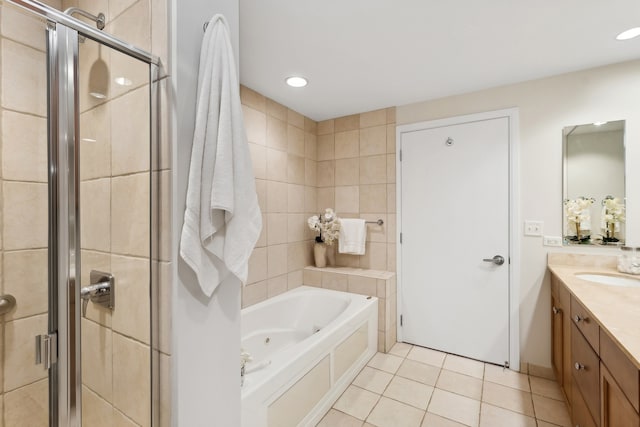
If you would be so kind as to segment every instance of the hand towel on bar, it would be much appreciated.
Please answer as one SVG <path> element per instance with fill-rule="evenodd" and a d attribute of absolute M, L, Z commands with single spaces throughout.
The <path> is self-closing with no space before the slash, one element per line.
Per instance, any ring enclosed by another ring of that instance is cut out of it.
<path fill-rule="evenodd" d="M 341 221 L 339 233 L 339 253 L 348 254 L 361 255 L 365 255 L 366 229 L 366 224 L 364 219 L 351 219 L 341 218 L 340 221 Z"/>
<path fill-rule="evenodd" d="M 221 15 L 215 15 L 210 21 L 205 31 L 200 58 L 195 126 L 189 174 L 186 207 L 180 245 L 180 255 L 196 274 L 201 288 L 205 295 L 211 296 L 218 285 L 232 272 L 244 284 L 247 278 L 249 258 L 260 234 L 262 223 L 256 192 L 252 164 L 243 121 L 237 74 L 226 19 Z"/>

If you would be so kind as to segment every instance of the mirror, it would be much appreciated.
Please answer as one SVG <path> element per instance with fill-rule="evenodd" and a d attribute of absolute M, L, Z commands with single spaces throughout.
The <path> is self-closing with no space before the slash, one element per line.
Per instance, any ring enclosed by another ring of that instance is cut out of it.
<path fill-rule="evenodd" d="M 625 236 L 625 152 L 624 142 L 625 120 L 569 126 L 563 128 L 563 232 L 565 245 L 582 244 L 619 246 L 624 244 Z"/>

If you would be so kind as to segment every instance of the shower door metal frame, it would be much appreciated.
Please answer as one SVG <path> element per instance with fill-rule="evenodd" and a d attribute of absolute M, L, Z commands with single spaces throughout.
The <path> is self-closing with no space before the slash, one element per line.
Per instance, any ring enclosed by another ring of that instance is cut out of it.
<path fill-rule="evenodd" d="M 151 339 L 150 352 L 151 377 L 150 392 L 152 426 L 158 425 L 159 402 L 158 324 L 157 234 L 159 225 L 159 186 L 157 181 L 159 154 L 158 92 L 161 70 L 159 58 L 128 43 L 89 26 L 57 10 L 32 0 L 6 0 L 11 3 L 47 20 L 48 124 L 49 224 L 48 247 L 48 282 L 49 306 L 48 335 L 54 337 L 54 360 L 49 369 L 49 427 L 76 427 L 82 424 L 82 399 L 80 328 L 80 207 L 79 140 L 78 49 L 79 36 L 85 37 L 139 60 L 149 65 L 150 141 L 150 232 L 151 236 L 149 252 L 150 270 Z"/>

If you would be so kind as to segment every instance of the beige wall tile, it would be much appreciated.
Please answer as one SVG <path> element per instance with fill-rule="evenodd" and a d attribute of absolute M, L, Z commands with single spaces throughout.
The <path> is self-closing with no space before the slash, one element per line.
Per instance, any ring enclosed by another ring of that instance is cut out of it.
<path fill-rule="evenodd" d="M 332 119 L 328 120 L 324 121 L 318 122 L 317 133 L 319 135 L 331 134 L 334 133 L 334 125 L 335 121 Z"/>
<path fill-rule="evenodd" d="M 339 214 L 352 213 L 358 213 L 360 210 L 360 200 L 361 198 L 359 186 L 342 186 L 338 187 L 335 187 L 335 209 Z"/>
<path fill-rule="evenodd" d="M 386 146 L 387 144 L 387 153 L 395 153 L 396 151 L 396 128 L 395 124 L 391 125 L 387 125 L 386 130 L 387 128 Z"/>
<path fill-rule="evenodd" d="M 335 133 L 358 129 L 360 126 L 360 114 L 355 114 L 357 115 L 346 116 L 335 119 Z"/>
<path fill-rule="evenodd" d="M 151 52 L 158 56 L 166 68 L 168 64 L 169 55 L 168 52 L 170 44 L 169 43 L 169 34 L 168 27 L 169 23 L 168 14 L 168 4 L 167 0 L 158 0 L 151 2 Z"/>
<path fill-rule="evenodd" d="M 335 158 L 337 159 L 358 157 L 360 152 L 359 145 L 359 130 L 351 130 L 353 131 L 340 132 L 335 134 Z"/>
<path fill-rule="evenodd" d="M 267 110 L 267 114 L 282 121 L 286 123 L 288 119 L 288 109 L 284 106 L 268 98 L 267 97 L 266 106 Z"/>
<path fill-rule="evenodd" d="M 138 427 L 138 424 L 136 423 L 124 414 L 118 410 L 114 409 L 113 412 L 113 427 Z"/>
<path fill-rule="evenodd" d="M 304 199 L 305 190 L 305 186 L 301 185 L 293 184 L 287 184 L 288 213 L 301 213 L 305 212 Z"/>
<path fill-rule="evenodd" d="M 1 86 L 1 92 L 2 106 L 7 109 L 34 114 L 45 118 L 47 110 L 47 98 L 46 60 L 44 52 L 33 49 L 3 38 L 1 45 L 2 59 L 0 67 L 2 77 Z"/>
<path fill-rule="evenodd" d="M 111 234 L 112 252 L 120 254 L 142 256 L 149 256 L 149 173 L 144 173 L 135 175 L 113 178 L 111 190 L 112 195 L 111 214 L 112 219 Z"/>
<path fill-rule="evenodd" d="M 282 244 L 280 245 L 274 245 L 268 246 L 268 277 L 271 278 L 282 275 L 287 273 L 287 244 Z"/>
<path fill-rule="evenodd" d="M 298 271 L 291 272 L 287 274 L 287 289 L 290 290 L 294 289 L 303 285 L 303 270 L 296 270 Z"/>
<path fill-rule="evenodd" d="M 133 4 L 138 0 L 109 0 L 109 10 L 111 18 L 115 18 L 122 13 Z"/>
<path fill-rule="evenodd" d="M 150 351 L 149 347 L 114 332 L 113 337 L 113 403 L 115 407 L 142 426 L 150 426 L 150 407 L 151 403 L 150 388 Z"/>
<path fill-rule="evenodd" d="M 285 151 L 281 151 L 274 149 L 267 149 L 267 179 L 275 181 L 287 182 L 288 166 L 288 156 Z"/>
<path fill-rule="evenodd" d="M 257 110 L 246 105 L 243 105 L 243 117 L 248 141 L 260 145 L 266 145 L 266 129 L 267 117 L 265 113 Z"/>
<path fill-rule="evenodd" d="M 322 275 L 323 275 L 322 271 L 307 269 L 303 269 L 303 284 L 309 286 L 322 287 Z"/>
<path fill-rule="evenodd" d="M 335 161 L 331 160 L 327 161 L 319 161 L 317 164 L 317 181 L 318 187 L 333 187 L 335 184 Z"/>
<path fill-rule="evenodd" d="M 262 281 L 267 279 L 267 248 L 257 248 L 253 250 L 253 251 L 249 260 L 249 270 L 247 282 L 248 284 L 252 284 L 257 282 Z"/>
<path fill-rule="evenodd" d="M 112 326 L 114 331 L 143 342 L 149 345 L 150 329 L 150 303 L 149 298 L 150 292 L 149 261 L 144 259 L 112 255 L 112 273 L 116 279 L 117 302 L 113 311 Z"/>
<path fill-rule="evenodd" d="M 2 195 L 3 203 L 3 241 L 4 249 L 15 249 L 42 248 L 47 246 L 48 232 L 48 192 L 46 184 L 10 182 L 4 181 Z"/>
<path fill-rule="evenodd" d="M 159 421 L 160 427 L 170 427 L 171 425 L 171 369 L 171 358 L 164 354 L 160 354 L 159 361 L 160 359 L 160 373 L 159 377 L 160 385 L 160 402 Z"/>
<path fill-rule="evenodd" d="M 255 91 L 241 84 L 240 89 L 240 95 L 242 104 L 264 113 L 266 112 L 266 98 L 262 95 Z"/>
<path fill-rule="evenodd" d="M 336 290 L 346 292 L 348 291 L 348 275 L 335 273 L 323 272 L 322 275 L 322 286 L 323 288 Z"/>
<path fill-rule="evenodd" d="M 314 134 L 305 131 L 305 158 L 312 160 L 317 160 L 317 136 Z"/>
<path fill-rule="evenodd" d="M 149 78 L 149 69 L 148 65 L 124 54 L 115 51 L 111 51 L 108 56 L 109 60 L 109 72 L 111 76 L 118 77 L 124 77 L 131 82 L 125 85 L 121 85 L 112 80 L 116 84 L 111 84 L 109 98 L 112 99 L 140 87 L 148 84 Z M 105 49 L 101 47 L 100 54 L 102 56 Z M 107 28 L 111 27 L 108 23 Z M 121 25 L 119 21 L 117 25 Z M 82 82 L 82 78 L 79 80 Z"/>
<path fill-rule="evenodd" d="M 360 114 L 360 128 L 365 128 L 374 126 L 385 125 L 387 122 L 387 109 L 381 109 L 377 110 L 368 112 Z"/>
<path fill-rule="evenodd" d="M 48 312 L 48 288 L 47 284 L 48 276 L 48 263 L 47 250 L 30 250 L 28 251 L 5 252 L 3 257 L 2 280 L 4 288 L 4 293 L 13 295 L 17 301 L 16 307 L 4 316 L 4 322 L 25 317 Z"/>
<path fill-rule="evenodd" d="M 17 7 L 4 7 L 0 18 L 0 31 L 3 37 L 18 41 L 40 51 L 45 51 L 46 47 L 46 39 L 42 35 L 46 28 L 45 19 L 39 19 Z"/>
<path fill-rule="evenodd" d="M 267 161 L 266 155 L 267 149 L 263 146 L 253 143 L 249 143 L 250 152 L 252 161 L 254 176 L 257 179 L 266 179 L 267 177 L 266 167 Z"/>
<path fill-rule="evenodd" d="M 242 287 L 242 308 L 247 307 L 267 299 L 267 280 L 259 282 Z"/>
<path fill-rule="evenodd" d="M 366 246 L 366 250 L 365 255 L 361 256 L 360 267 L 363 268 L 387 271 L 387 244 L 383 243 L 369 242 Z"/>
<path fill-rule="evenodd" d="M 111 404 L 86 387 L 82 387 L 82 425 L 96 427 L 113 427 L 113 408 Z"/>
<path fill-rule="evenodd" d="M 311 133 L 315 135 L 317 134 L 318 123 L 310 118 L 304 117 L 304 128 L 305 132 Z"/>
<path fill-rule="evenodd" d="M 287 219 L 287 243 L 299 242 L 305 240 L 307 236 L 306 232 L 308 228 L 306 220 L 308 218 L 303 214 L 288 214 Z"/>
<path fill-rule="evenodd" d="M 370 213 L 383 212 L 387 211 L 387 203 L 386 184 L 375 184 L 373 185 L 360 185 L 359 189 L 360 203 L 360 213 Z"/>
<path fill-rule="evenodd" d="M 80 111 L 84 112 L 98 105 L 104 104 L 113 98 L 112 93 L 114 88 L 110 81 L 97 81 L 100 83 L 97 88 L 99 91 L 92 85 L 90 85 L 90 71 L 93 66 L 98 70 L 106 71 L 113 76 L 113 68 L 111 62 L 112 49 L 102 49 L 97 42 L 90 40 L 85 40 L 85 43 L 80 43 L 78 55 L 79 70 L 88 70 L 85 72 L 79 72 L 78 82 Z M 101 92 L 105 97 L 101 98 L 90 95 L 93 92 Z M 142 84 L 139 80 L 139 76 L 137 76 L 136 85 Z M 107 73 L 102 72 L 95 75 L 102 76 Z M 131 78 L 128 74 L 126 78 Z M 118 54 L 114 51 L 114 55 Z"/>
<path fill-rule="evenodd" d="M 256 192 L 258 200 L 259 207 L 262 213 L 267 212 L 267 189 L 268 181 L 261 179 L 256 179 L 255 182 Z"/>
<path fill-rule="evenodd" d="M 386 109 L 387 115 L 387 124 L 394 123 L 395 125 L 396 119 L 396 107 L 389 107 Z"/>
<path fill-rule="evenodd" d="M 391 243 L 395 243 L 396 241 L 396 237 L 397 231 L 396 227 L 397 215 L 395 214 L 388 214 L 387 216 L 387 220 L 385 223 L 387 226 L 387 241 Z"/>
<path fill-rule="evenodd" d="M 2 111 L 1 139 L 2 143 L 2 178 L 9 180 L 39 182 L 47 182 L 48 178 L 47 153 L 47 123 L 46 119 L 10 111 Z"/>
<path fill-rule="evenodd" d="M 335 186 L 358 185 L 360 181 L 360 161 L 356 158 L 351 158 L 347 159 L 339 159 L 335 161 Z"/>
<path fill-rule="evenodd" d="M 348 274 L 348 292 L 364 295 L 375 296 L 377 293 L 377 282 L 375 278 L 361 276 L 354 274 Z"/>
<path fill-rule="evenodd" d="M 314 187 L 309 186 L 305 186 L 304 198 L 305 210 L 306 213 L 317 212 L 318 210 L 318 194 L 321 189 L 317 189 Z M 331 204 L 327 206 L 333 206 L 333 195 L 331 198 Z M 326 190 L 333 190 L 328 188 Z"/>
<path fill-rule="evenodd" d="M 305 117 L 299 113 L 293 110 L 289 109 L 287 111 L 287 122 L 291 125 L 295 126 L 299 129 L 304 130 L 305 128 Z"/>
<path fill-rule="evenodd" d="M 164 354 L 171 354 L 172 310 L 172 263 L 168 262 L 159 262 L 157 268 L 158 276 L 158 301 L 157 305 L 158 315 L 158 347 Z"/>
<path fill-rule="evenodd" d="M 317 141 L 317 160 L 320 161 L 327 160 L 331 160 L 335 159 L 335 142 L 334 135 L 332 132 L 331 134 L 323 135 L 318 136 Z"/>
<path fill-rule="evenodd" d="M 288 218 L 286 213 L 278 213 L 276 214 L 267 214 L 267 245 L 275 245 L 285 243 L 287 242 L 287 222 Z"/>
<path fill-rule="evenodd" d="M 288 154 L 287 177 L 287 182 L 296 184 L 305 185 L 305 161 L 304 157 Z"/>
<path fill-rule="evenodd" d="M 84 112 L 80 116 L 80 136 L 81 140 L 80 153 L 80 172 L 82 180 L 97 178 L 111 177 L 111 120 L 110 113 L 111 103 L 106 103 Z"/>
<path fill-rule="evenodd" d="M 293 125 L 289 124 L 287 128 L 287 139 L 288 143 L 287 148 L 288 153 L 303 157 L 305 156 L 305 135 L 303 130 Z"/>
<path fill-rule="evenodd" d="M 360 157 L 360 164 L 359 173 L 360 175 L 359 184 L 379 184 L 387 182 L 387 162 L 386 155 L 374 156 Z"/>
<path fill-rule="evenodd" d="M 113 12 L 110 14 L 115 17 L 109 26 L 110 32 L 115 35 L 139 48 L 149 51 L 151 50 L 150 29 L 150 2 L 139 1 L 130 3 L 133 6 L 125 10 L 119 15 Z M 120 8 L 115 8 L 116 12 Z"/>
<path fill-rule="evenodd" d="M 386 127 L 385 125 L 362 129 L 360 131 L 360 155 L 363 156 L 385 154 L 386 152 Z"/>
<path fill-rule="evenodd" d="M 317 186 L 317 162 L 309 159 L 305 159 L 305 185 L 312 186 Z"/>
<path fill-rule="evenodd" d="M 80 200 L 81 208 L 80 213 L 81 235 L 81 245 L 83 249 L 88 249 L 109 252 L 111 248 L 111 178 L 104 178 L 80 183 Z"/>
<path fill-rule="evenodd" d="M 288 185 L 283 182 L 267 181 L 267 208 L 265 212 L 270 213 L 274 213 L 279 212 L 286 213 L 288 210 Z"/>
<path fill-rule="evenodd" d="M 397 202 L 396 197 L 396 185 L 394 184 L 389 184 L 386 186 L 387 190 L 387 212 L 390 213 L 396 213 L 396 206 Z"/>
<path fill-rule="evenodd" d="M 7 427 L 14 426 L 44 426 L 48 425 L 49 413 L 48 400 L 48 380 L 45 379 L 8 393 L 4 394 L 4 422 Z M 32 338 L 29 342 L 33 345 Z"/>
<path fill-rule="evenodd" d="M 0 414 L 2 414 L 2 416 L 0 416 L 0 427 L 4 427 L 4 408 L 3 401 L 4 403 L 4 398 L 3 394 L 0 393 Z M 0 362 L 1 364 L 1 360 L 0 358 Z M 1 334 L 0 337 L 1 339 Z M 1 381 L 1 377 L 0 379 Z"/>
<path fill-rule="evenodd" d="M 387 244 L 387 270 L 390 271 L 397 271 L 396 258 L 397 257 L 396 253 L 397 247 L 396 249 L 396 244 Z"/>
<path fill-rule="evenodd" d="M 388 238 L 387 239 L 388 222 L 386 213 L 377 213 L 373 214 L 361 214 L 360 218 L 364 219 L 367 221 L 376 221 L 379 219 L 383 219 L 383 225 L 379 225 L 372 223 L 367 224 L 367 233 L 366 240 L 374 242 L 386 243 Z"/>
<path fill-rule="evenodd" d="M 303 269 L 307 264 L 305 254 L 307 250 L 307 242 L 299 242 L 289 243 L 287 246 L 287 272 L 291 272 Z"/>
<path fill-rule="evenodd" d="M 267 223 L 266 214 L 262 214 L 262 224 L 263 224 L 260 235 L 257 242 L 255 246 L 258 247 L 265 247 L 267 244 L 267 230 L 265 226 L 263 225 Z"/>
<path fill-rule="evenodd" d="M 149 89 L 147 85 L 112 101 L 111 116 L 112 120 L 111 127 L 111 139 L 112 159 L 111 166 L 113 175 L 119 175 L 145 171 L 149 170 L 150 137 L 149 132 Z"/>
<path fill-rule="evenodd" d="M 395 183 L 396 181 L 396 159 L 395 154 L 388 154 L 387 157 L 387 183 Z"/>
<path fill-rule="evenodd" d="M 111 272 L 111 256 L 106 253 L 83 250 L 81 253 L 81 286 L 88 286 L 90 283 L 90 274 L 91 270 L 96 270 L 106 272 Z M 105 326 L 109 327 L 111 326 L 112 310 L 108 308 L 95 304 L 87 304 L 86 318 Z"/>
<path fill-rule="evenodd" d="M 287 287 L 288 279 L 287 275 L 283 275 L 273 278 L 269 279 L 267 282 L 267 298 L 271 298 L 287 291 Z"/>
<path fill-rule="evenodd" d="M 42 365 L 36 365 L 33 362 L 35 359 L 34 336 L 47 332 L 47 315 L 39 315 L 32 317 L 6 322 L 4 326 L 4 345 L 12 351 L 5 352 L 4 359 L 4 389 L 5 393 L 36 381 L 47 377 L 47 372 Z"/>
<path fill-rule="evenodd" d="M 81 328 L 81 338 L 82 380 L 84 385 L 100 395 L 104 399 L 112 402 L 113 396 L 113 334 L 111 329 L 101 326 L 87 319 L 82 319 Z"/>
<path fill-rule="evenodd" d="M 268 115 L 267 118 L 267 124 L 266 143 L 268 147 L 276 149 L 283 151 L 287 151 L 287 125 L 285 121 L 276 118 L 272 116 Z"/>

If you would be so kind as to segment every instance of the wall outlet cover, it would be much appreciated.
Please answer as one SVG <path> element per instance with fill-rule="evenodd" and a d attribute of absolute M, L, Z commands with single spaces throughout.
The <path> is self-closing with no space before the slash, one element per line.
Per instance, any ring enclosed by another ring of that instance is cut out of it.
<path fill-rule="evenodd" d="M 543 245 L 546 246 L 552 246 L 561 247 L 563 242 L 563 241 L 562 237 L 556 236 L 544 236 L 543 241 Z"/>
<path fill-rule="evenodd" d="M 524 235 L 531 236 L 542 236 L 543 232 L 543 222 L 541 221 L 536 221 L 526 220 L 524 223 Z"/>

